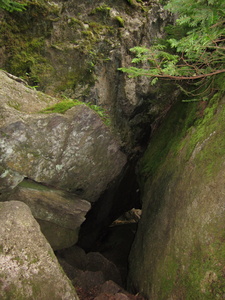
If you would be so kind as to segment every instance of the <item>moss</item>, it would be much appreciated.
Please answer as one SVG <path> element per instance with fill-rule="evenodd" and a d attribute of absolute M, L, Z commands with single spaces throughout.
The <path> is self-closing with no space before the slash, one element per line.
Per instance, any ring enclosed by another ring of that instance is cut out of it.
<path fill-rule="evenodd" d="M 180 285 L 185 289 L 185 299 L 189 300 L 194 299 L 198 294 L 198 299 L 206 300 L 217 299 L 222 299 L 225 292 L 224 275 L 224 270 L 223 270 L 225 254 L 225 249 L 224 242 L 220 241 L 221 242 L 217 242 L 203 247 L 196 246 L 192 253 L 190 254 L 190 258 L 189 267 L 178 281 L 180 281 Z"/>
<path fill-rule="evenodd" d="M 110 12 L 111 8 L 105 4 L 102 5 L 95 8 L 91 11 L 91 14 L 103 13 L 104 14 L 109 15 L 109 10 Z"/>
<path fill-rule="evenodd" d="M 225 290 L 223 275 L 223 269 L 222 265 L 224 260 L 225 251 L 224 246 L 222 246 L 222 250 L 210 248 L 203 253 L 201 249 L 194 249 L 189 258 L 189 267 L 183 271 L 181 267 L 176 260 L 169 258 L 165 261 L 163 268 L 160 275 L 160 285 L 158 293 L 158 299 L 168 299 L 173 293 L 178 298 L 188 300 L 197 299 L 202 300 L 221 299 L 224 294 Z M 222 257 L 215 252 L 215 250 L 222 252 Z"/>
<path fill-rule="evenodd" d="M 46 91 L 54 95 L 65 91 L 68 97 L 74 97 L 77 91 L 82 94 L 81 90 L 87 83 L 90 87 L 93 83 L 93 76 L 82 75 L 79 69 L 86 69 L 86 62 L 91 55 L 91 60 L 95 65 L 105 59 L 107 59 L 112 48 L 119 47 L 118 25 L 121 27 L 125 26 L 123 18 L 116 20 L 110 16 L 111 7 L 115 7 L 117 11 L 125 12 L 126 9 L 130 16 L 134 13 L 134 8 L 130 6 L 124 1 L 111 1 L 94 5 L 88 2 L 85 9 L 86 13 L 79 7 L 74 8 L 76 13 L 76 18 L 67 16 L 65 11 L 60 12 L 61 6 L 53 3 L 54 2 L 39 1 L 29 1 L 27 10 L 23 14 L 6 14 L 0 21 L 0 46 L 6 48 L 7 57 L 1 61 L 2 63 L 1 67 L 9 72 L 26 80 L 30 86 L 37 86 L 39 90 Z M 76 68 L 74 61 L 83 62 L 83 67 Z M 76 73 L 74 81 L 70 73 L 71 73 Z M 87 15 L 87 12 L 92 10 L 91 14 Z M 55 21 L 60 21 L 53 27 Z M 88 92 L 85 88 L 85 97 Z M 48 45 L 52 41 L 54 45 Z M 54 27 L 58 28 L 56 33 Z M 91 73 L 94 73 L 94 66 Z M 77 69 L 73 72 L 70 69 Z"/>
<path fill-rule="evenodd" d="M 73 27 L 76 26 L 74 27 L 78 26 L 82 28 L 83 26 L 83 22 L 80 20 L 72 17 L 68 19 L 68 25 L 72 27 Z"/>
<path fill-rule="evenodd" d="M 161 287 L 158 292 L 159 299 L 167 299 L 168 295 L 170 295 L 172 292 L 174 288 L 174 286 L 177 280 L 179 271 L 179 265 L 176 260 L 175 258 L 170 257 L 166 257 L 166 259 L 160 267 L 159 267 L 158 271 L 160 275 L 161 285 Z"/>
<path fill-rule="evenodd" d="M 137 2 L 134 0 L 126 0 L 130 5 L 136 7 L 137 6 Z"/>
<path fill-rule="evenodd" d="M 53 14 L 52 10 L 52 6 L 48 6 L 45 2 L 39 1 L 35 4 L 30 2 L 27 11 L 23 12 L 23 15 L 19 14 L 7 15 L 1 20 L 0 33 L 0 44 L 5 47 L 7 55 L 7 59 L 3 67 L 5 69 L 9 72 L 15 75 L 24 78 L 31 86 L 36 85 L 41 81 L 40 77 L 52 68 L 45 57 L 45 38 L 48 36 L 51 29 L 51 20 L 46 20 L 48 15 Z M 39 24 L 38 28 L 34 29 L 37 23 Z M 45 22 L 42 20 L 45 19 Z"/>
<path fill-rule="evenodd" d="M 69 100 L 64 100 L 54 105 L 44 109 L 44 110 L 41 111 L 41 113 L 46 113 L 44 114 L 53 113 L 59 113 L 63 114 L 68 110 L 73 107 L 77 105 L 81 105 L 83 103 L 77 100 L 71 100 L 67 99 Z"/>
<path fill-rule="evenodd" d="M 206 174 L 209 178 L 213 176 L 221 165 L 225 152 L 225 140 L 223 139 L 225 112 L 224 106 L 219 104 L 219 100 L 221 99 L 221 93 L 218 93 L 213 96 L 211 100 L 206 102 L 184 103 L 180 102 L 173 107 L 154 137 L 153 137 L 150 145 L 140 163 L 140 167 L 141 181 L 145 181 L 145 177 L 153 176 L 166 160 L 169 156 L 171 165 L 172 165 L 175 158 L 182 152 L 181 156 L 184 162 L 186 162 L 191 159 L 195 159 L 196 167 L 203 170 L 206 170 Z M 218 114 L 218 109 L 220 110 Z"/>
<path fill-rule="evenodd" d="M 154 293 L 159 300 L 172 299 L 183 299 L 188 300 L 197 299 L 201 300 L 222 299 L 225 292 L 224 270 L 225 256 L 225 243 L 224 224 L 223 228 L 218 228 L 218 223 L 214 222 L 216 224 L 210 223 L 206 229 L 207 233 L 207 242 L 198 240 L 190 241 L 190 245 L 187 246 L 188 251 L 186 250 L 181 252 L 167 249 L 162 259 L 158 260 L 157 267 L 154 273 Z M 149 280 L 146 274 L 145 281 Z M 220 224 L 224 223 L 222 219 Z"/>
<path fill-rule="evenodd" d="M 225 141 L 223 137 L 223 133 L 225 129 L 224 123 L 225 115 L 225 111 L 224 106 L 218 103 L 222 95 L 216 94 L 210 101 L 208 105 L 204 111 L 203 117 L 197 121 L 194 127 L 190 130 L 189 137 L 189 141 L 186 140 L 186 146 L 184 146 L 185 140 L 183 141 L 182 146 L 184 147 L 186 155 L 186 159 L 190 159 L 191 155 L 193 155 L 196 162 L 196 167 L 200 170 L 205 171 L 206 176 L 210 179 L 218 170 L 224 158 L 225 152 Z"/>
<path fill-rule="evenodd" d="M 116 16 L 116 18 L 115 18 L 117 21 L 120 27 L 124 27 L 125 23 L 124 19 L 120 16 Z"/>
<path fill-rule="evenodd" d="M 65 91 L 69 89 L 74 90 L 75 90 L 78 85 L 83 86 L 87 85 L 90 87 L 95 83 L 95 79 L 93 69 L 94 71 L 94 65 L 92 61 L 90 60 L 91 61 L 86 60 L 86 62 L 83 62 L 83 65 L 77 65 L 77 68 L 72 71 L 68 72 L 61 80 L 59 84 L 56 89 L 60 93 L 65 95 Z M 69 96 L 71 95 L 66 95 Z"/>
<path fill-rule="evenodd" d="M 105 110 L 101 107 L 100 106 L 89 103 L 85 103 L 78 100 L 74 100 L 66 98 L 66 99 L 56 104 L 41 111 L 41 113 L 59 113 L 63 114 L 68 110 L 73 107 L 77 105 L 85 105 L 89 107 L 91 109 L 96 112 L 106 125 L 109 126 L 111 123 L 109 116 Z"/>
<path fill-rule="evenodd" d="M 16 102 L 18 101 L 11 100 L 7 102 L 7 105 L 17 110 L 20 110 L 21 108 L 21 103 Z"/>
<path fill-rule="evenodd" d="M 42 185 L 30 180 L 24 180 L 17 186 L 21 187 L 33 189 L 42 191 L 46 191 L 50 189 L 49 188 L 43 185 Z"/>
<path fill-rule="evenodd" d="M 157 134 L 152 139 L 150 146 L 147 150 L 143 158 L 140 163 L 139 170 L 140 168 L 140 174 L 143 179 L 147 176 L 153 176 L 166 159 L 168 154 L 171 156 L 175 157 L 179 150 L 180 144 L 180 140 L 186 135 L 189 128 L 193 125 L 196 120 L 197 116 L 197 111 L 198 107 L 196 103 L 187 103 L 179 102 L 172 108 L 167 117 L 157 132 Z"/>

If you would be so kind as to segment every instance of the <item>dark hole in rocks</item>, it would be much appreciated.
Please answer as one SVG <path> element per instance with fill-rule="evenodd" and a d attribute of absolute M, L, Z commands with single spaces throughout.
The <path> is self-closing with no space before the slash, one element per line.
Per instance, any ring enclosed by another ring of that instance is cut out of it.
<path fill-rule="evenodd" d="M 78 246 L 82 248 L 87 252 L 91 251 L 98 239 L 106 234 L 108 229 L 111 224 L 127 211 L 131 210 L 133 208 L 140 208 L 141 206 L 140 201 L 139 184 L 138 184 L 135 171 L 136 167 L 136 161 L 134 160 L 128 164 L 124 170 L 123 174 L 101 195 L 98 201 L 93 204 L 91 210 L 87 213 L 85 222 L 81 226 L 79 234 Z"/>
<path fill-rule="evenodd" d="M 140 218 L 141 214 L 141 209 L 133 209 L 125 213 L 119 218 L 110 225 L 105 232 L 96 242 L 92 247 L 92 251 L 97 251 L 101 253 L 105 257 L 116 265 L 121 275 L 123 287 L 127 287 L 126 286 L 128 267 L 128 259 L 129 255 L 135 236 L 137 230 L 138 222 Z"/>
<path fill-rule="evenodd" d="M 72 281 L 78 293 L 80 300 L 123 299 L 144 299 L 139 296 L 130 295 L 126 290 L 126 285 L 128 269 L 128 259 L 130 251 L 135 235 L 141 212 L 139 189 L 135 174 L 136 162 L 132 161 L 125 169 L 121 177 L 117 179 L 100 198 L 97 202 L 93 204 L 91 209 L 86 216 L 86 220 L 81 226 L 78 243 L 74 246 L 70 248 L 58 251 L 57 254 L 59 260 L 67 274 Z M 116 298 L 115 293 L 121 293 L 128 298 Z M 104 293 L 110 294 L 113 298 L 108 298 L 105 296 L 99 297 Z"/>

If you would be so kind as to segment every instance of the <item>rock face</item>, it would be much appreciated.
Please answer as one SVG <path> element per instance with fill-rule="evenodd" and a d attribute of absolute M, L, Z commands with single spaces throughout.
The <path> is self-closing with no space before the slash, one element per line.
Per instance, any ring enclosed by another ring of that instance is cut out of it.
<path fill-rule="evenodd" d="M 217 94 L 209 103 L 207 107 L 201 103 L 195 104 L 178 103 L 169 114 L 167 120 L 153 139 L 151 144 L 140 164 L 140 172 L 144 188 L 143 207 L 143 212 L 134 244 L 130 257 L 130 267 L 129 282 L 130 288 L 140 291 L 149 299 L 223 299 L 225 281 L 224 274 L 225 250 L 224 243 L 225 215 L 224 196 L 225 192 L 224 185 L 224 163 L 225 159 L 224 144 L 224 118 L 225 114 L 224 103 L 225 99 L 220 99 Z"/>
<path fill-rule="evenodd" d="M 40 299 L 45 300 L 49 299 L 58 300 L 78 300 L 76 293 L 67 277 L 60 267 L 56 258 L 50 246 L 42 234 L 38 224 L 33 217 L 28 206 L 21 202 L 15 201 L 8 201 L 10 202 L 0 203 L 0 292 L 1 299 Z"/>
<path fill-rule="evenodd" d="M 15 75 L 24 77 L 31 85 L 37 85 L 43 91 L 54 96 L 61 95 L 100 105 L 107 109 L 113 120 L 113 125 L 119 130 L 124 141 L 127 145 L 127 151 L 133 151 L 129 148 L 146 139 L 151 131 L 150 125 L 153 118 L 160 113 L 166 102 L 170 101 L 168 95 L 168 88 L 152 89 L 147 79 L 133 79 L 129 78 L 117 70 L 120 66 L 129 66 L 131 61 L 130 48 L 136 46 L 149 46 L 157 38 L 163 36 L 163 28 L 174 19 L 159 5 L 158 1 L 117 1 L 108 0 L 102 1 L 74 0 L 64 1 L 53 1 L 33 3 L 27 6 L 27 10 L 20 14 L 11 14 L 1 11 L 1 18 L 0 43 L 5 46 L 1 48 L 0 67 Z"/>

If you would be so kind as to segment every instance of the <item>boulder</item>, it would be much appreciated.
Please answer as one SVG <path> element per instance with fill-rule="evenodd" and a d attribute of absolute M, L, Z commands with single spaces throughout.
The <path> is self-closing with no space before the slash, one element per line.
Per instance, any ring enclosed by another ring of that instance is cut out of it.
<path fill-rule="evenodd" d="M 24 202 L 30 207 L 33 215 L 36 219 L 41 227 L 42 232 L 45 236 L 54 250 L 67 248 L 73 245 L 77 242 L 80 225 L 84 222 L 86 213 L 90 208 L 90 203 L 80 198 L 62 191 L 48 188 L 28 180 L 25 180 L 17 186 L 14 192 L 10 195 L 9 200 L 16 200 Z"/>
<path fill-rule="evenodd" d="M 118 284 L 122 284 L 120 272 L 114 263 L 106 258 L 101 253 L 97 252 L 90 252 L 86 254 L 82 249 L 74 245 L 73 247 L 59 251 L 57 252 L 57 256 L 60 262 L 66 273 L 69 277 L 73 273 L 70 266 L 74 267 L 74 276 L 73 278 L 76 285 L 81 286 L 86 289 L 89 284 L 93 287 L 99 285 L 108 280 L 112 280 Z M 92 281 L 90 282 L 90 277 L 93 277 Z"/>
<path fill-rule="evenodd" d="M 85 270 L 86 270 L 86 263 L 87 265 L 86 259 L 86 255 L 85 251 L 81 248 L 75 245 L 73 247 L 67 248 L 60 251 L 57 251 L 57 256 L 59 260 L 64 261 L 69 265 L 76 269 Z"/>
<path fill-rule="evenodd" d="M 29 113 L 19 110 L 21 106 L 13 107 L 10 103 L 15 100 L 13 92 L 7 96 L 8 102 L 5 101 L 6 95 L 0 94 L 1 115 L 0 120 L 0 192 L 4 194 L 11 191 L 20 182 L 26 177 L 35 181 L 41 183 L 65 190 L 72 193 L 79 194 L 82 198 L 92 202 L 96 201 L 109 184 L 118 176 L 126 163 L 126 157 L 120 150 L 120 146 L 118 142 L 96 112 L 85 105 L 78 105 L 72 108 L 63 115 L 54 113 L 46 115 L 44 114 L 32 113 L 26 106 L 21 104 L 24 110 L 28 110 Z M 20 93 L 21 102 L 25 93 L 25 100 L 30 90 L 33 96 L 34 91 L 25 87 L 23 83 L 19 83 L 21 90 L 17 87 Z M 11 80 L 12 87 L 14 86 L 15 80 L 6 76 L 7 82 Z M 5 90 L 4 83 L 5 77 L 3 75 L 2 89 Z M 34 102 L 31 96 L 30 107 Z M 36 92 L 36 98 L 40 94 Z"/>
<path fill-rule="evenodd" d="M 143 184 L 142 197 L 143 205 L 141 218 L 129 258 L 130 265 L 129 272 L 129 288 L 136 292 L 140 291 L 149 299 L 224 299 L 225 273 L 224 265 L 225 251 L 224 237 L 225 227 L 225 187 L 224 183 L 225 173 L 224 165 L 225 159 L 225 141 L 224 137 L 225 125 L 224 121 L 225 111 L 224 105 L 225 97 L 221 99 L 217 93 L 208 103 L 178 103 L 174 106 L 150 143 L 149 147 L 139 165 L 139 173 Z"/>
<path fill-rule="evenodd" d="M 50 299 L 57 300 L 78 300 L 77 295 L 69 280 L 59 265 L 57 260 L 49 244 L 41 232 L 38 224 L 33 217 L 29 208 L 26 204 L 18 201 L 9 201 L 0 204 L 0 293 L 0 298 L 4 300 L 9 299 L 37 299 L 46 300 Z"/>

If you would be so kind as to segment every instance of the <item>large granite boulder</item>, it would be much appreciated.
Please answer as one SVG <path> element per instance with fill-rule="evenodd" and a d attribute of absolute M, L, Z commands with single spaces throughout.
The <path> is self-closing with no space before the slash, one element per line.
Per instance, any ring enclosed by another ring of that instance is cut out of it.
<path fill-rule="evenodd" d="M 57 260 L 49 244 L 42 234 L 38 224 L 33 217 L 29 208 L 26 204 L 18 201 L 9 201 L 0 204 L 0 298 L 4 300 L 9 299 L 29 299 L 46 300 L 50 299 L 55 300 L 78 300 L 77 295 L 69 280 L 59 265 Z"/>
<path fill-rule="evenodd" d="M 1 115 L 0 124 L 0 167 L 1 173 L 0 177 L 1 185 L 0 192 L 5 193 L 11 190 L 26 177 L 35 181 L 41 183 L 65 190 L 72 193 L 78 194 L 83 198 L 92 202 L 97 200 L 102 192 L 107 188 L 108 184 L 114 180 L 120 173 L 126 162 L 126 157 L 120 150 L 119 144 L 115 139 L 107 127 L 96 113 L 85 105 L 79 105 L 72 108 L 64 115 L 58 114 L 50 114 L 48 115 L 35 113 L 31 114 L 25 113 L 9 105 L 9 101 L 14 101 L 14 95 L 9 93 L 8 98 L 8 102 L 5 101 L 6 95 L 0 94 Z M 23 99 L 23 95 L 31 90 L 24 87 L 20 91 L 20 98 Z M 4 77 L 0 84 L 0 88 L 4 90 Z M 6 78 L 7 82 L 11 80 L 11 85 L 15 85 L 15 80 Z M 30 107 L 34 102 L 31 97 Z M 40 93 L 36 93 L 37 98 Z"/>

